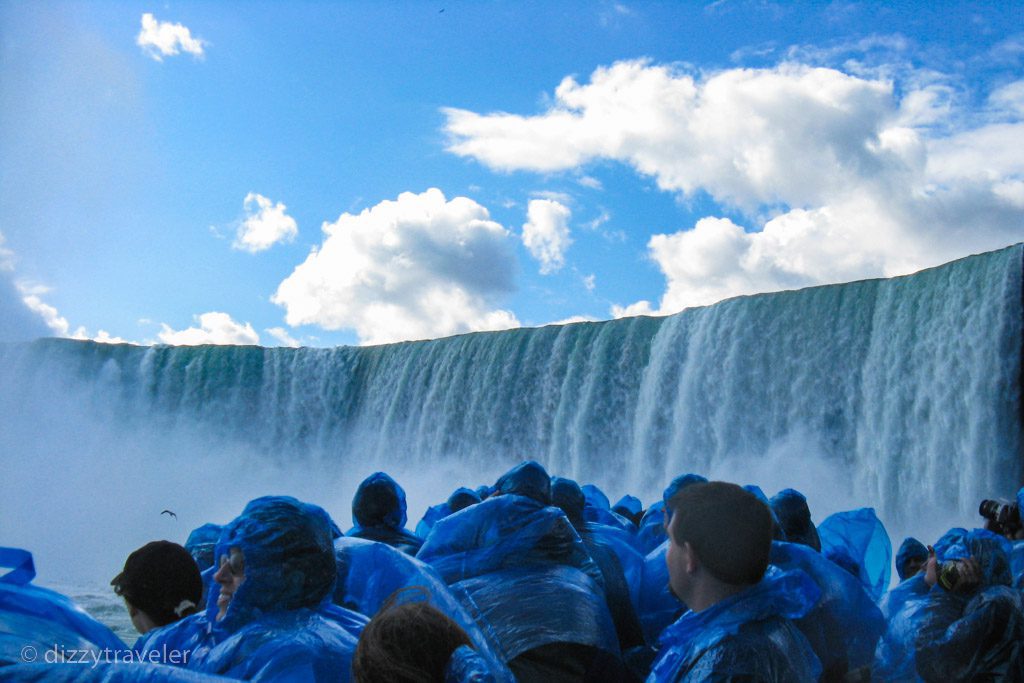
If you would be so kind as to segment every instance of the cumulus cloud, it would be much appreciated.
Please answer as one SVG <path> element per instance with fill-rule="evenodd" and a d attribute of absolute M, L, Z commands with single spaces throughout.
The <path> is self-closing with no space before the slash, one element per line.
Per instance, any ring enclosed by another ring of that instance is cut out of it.
<path fill-rule="evenodd" d="M 1013 82 L 992 93 L 984 112 L 964 112 L 965 101 L 939 73 L 912 72 L 897 87 L 884 68 L 854 70 L 862 75 L 790 62 L 763 69 L 738 68 L 703 74 L 638 59 L 597 69 L 586 84 L 567 77 L 556 89 L 551 108 L 535 116 L 445 109 L 450 152 L 474 159 L 495 170 L 580 173 L 591 160 L 612 160 L 628 165 L 666 191 L 687 197 L 701 191 L 737 214 L 731 219 L 708 215 L 676 233 L 654 235 L 648 242 L 649 255 L 665 275 L 667 286 L 657 307 L 646 301 L 613 308 L 613 314 L 667 313 L 737 295 L 868 277 L 902 274 L 971 253 L 996 248 L 1024 238 L 1024 185 L 1022 87 Z M 903 46 L 884 40 L 887 50 Z M 889 71 L 906 75 L 902 66 Z"/>
<path fill-rule="evenodd" d="M 511 312 L 495 307 L 496 300 L 512 291 L 515 258 L 510 232 L 491 219 L 486 208 L 467 198 L 458 196 L 449 201 L 439 189 L 433 188 L 420 194 L 403 193 L 395 200 L 386 200 L 356 215 L 344 213 L 333 223 L 323 224 L 324 241 L 279 286 L 272 300 L 285 308 L 288 326 L 314 324 L 330 330 L 354 329 L 363 344 L 376 344 L 435 337 L 482 330 L 506 329 L 520 324 Z"/>
<path fill-rule="evenodd" d="M 161 323 L 161 330 L 157 336 L 161 343 L 173 345 L 203 345 L 207 344 L 230 345 L 259 345 L 259 336 L 248 321 L 243 324 L 235 321 L 225 312 L 207 312 L 194 317 L 198 325 L 181 330 L 175 330 L 165 323 Z"/>
<path fill-rule="evenodd" d="M 136 43 L 150 56 L 157 61 L 162 61 L 163 57 L 177 55 L 183 52 L 191 54 L 195 57 L 202 57 L 204 53 L 204 41 L 193 37 L 190 30 L 181 24 L 164 21 L 159 21 L 150 13 L 144 13 L 141 18 L 141 29 L 136 38 Z"/>
<path fill-rule="evenodd" d="M 27 308 L 41 318 L 52 334 L 62 337 L 69 337 L 70 326 L 66 318 L 60 315 L 57 308 L 45 302 L 41 297 L 51 290 L 41 285 L 22 281 L 16 284 L 21 294 L 22 301 Z"/>
<path fill-rule="evenodd" d="M 248 193 L 244 201 L 244 208 L 246 215 L 238 227 L 235 240 L 231 246 L 236 249 L 254 253 L 265 251 L 278 242 L 290 242 L 294 240 L 298 232 L 296 221 L 285 213 L 287 207 L 281 202 L 274 203 L 268 198 L 256 193 Z"/>
<path fill-rule="evenodd" d="M 296 348 L 300 347 L 302 345 L 300 341 L 290 336 L 288 332 L 282 327 L 273 327 L 265 330 L 268 334 L 278 342 L 278 345 L 287 347 Z"/>
<path fill-rule="evenodd" d="M 571 216 L 571 210 L 563 204 L 553 199 L 533 199 L 528 204 L 528 221 L 523 227 L 522 241 L 533 257 L 540 262 L 540 272 L 547 275 L 563 268 L 565 252 L 572 242 L 568 223 Z"/>

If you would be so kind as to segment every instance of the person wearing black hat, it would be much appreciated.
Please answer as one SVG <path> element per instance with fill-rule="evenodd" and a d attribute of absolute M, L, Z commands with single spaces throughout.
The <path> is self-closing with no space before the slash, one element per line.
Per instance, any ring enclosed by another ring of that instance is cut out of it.
<path fill-rule="evenodd" d="M 183 546 L 167 541 L 153 541 L 131 553 L 126 560 L 123 571 L 111 581 L 115 593 L 124 598 L 133 625 L 141 635 L 195 613 L 201 601 L 203 590 L 202 581 L 198 567 L 190 554 Z"/>

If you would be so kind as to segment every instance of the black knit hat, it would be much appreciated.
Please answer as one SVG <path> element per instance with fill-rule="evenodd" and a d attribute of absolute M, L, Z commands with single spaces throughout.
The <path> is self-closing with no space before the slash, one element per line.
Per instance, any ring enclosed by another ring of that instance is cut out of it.
<path fill-rule="evenodd" d="M 116 593 L 125 598 L 130 604 L 146 613 L 160 626 L 174 622 L 199 605 L 202 597 L 202 581 L 198 567 L 189 552 L 179 545 L 168 541 L 153 541 L 131 553 L 125 563 L 123 571 L 110 582 Z"/>

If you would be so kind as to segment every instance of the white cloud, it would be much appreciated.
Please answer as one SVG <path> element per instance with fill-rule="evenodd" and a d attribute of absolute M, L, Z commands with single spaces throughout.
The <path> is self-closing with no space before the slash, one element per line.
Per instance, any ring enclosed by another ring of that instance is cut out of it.
<path fill-rule="evenodd" d="M 564 253 L 572 242 L 568 225 L 572 210 L 557 201 L 550 199 L 534 199 L 528 203 L 528 221 L 523 227 L 522 240 L 532 256 L 541 263 L 540 272 L 544 274 L 550 274 L 560 269 L 564 264 Z"/>
<path fill-rule="evenodd" d="M 592 273 L 583 277 L 582 281 L 585 287 L 589 292 L 593 292 L 596 287 L 596 275 Z"/>
<path fill-rule="evenodd" d="M 584 175 L 578 178 L 578 183 L 587 188 L 599 191 L 603 189 L 602 183 L 597 179 L 591 176 Z"/>
<path fill-rule="evenodd" d="M 85 327 L 79 326 L 70 338 L 81 340 L 90 340 L 98 343 L 119 344 L 135 344 L 137 343 L 118 336 L 112 335 L 105 330 L 100 329 L 95 336 L 90 334 Z"/>
<path fill-rule="evenodd" d="M 41 318 L 51 332 L 60 337 L 69 337 L 70 326 L 66 318 L 60 315 L 57 308 L 43 301 L 42 296 L 51 290 L 43 286 L 34 283 L 18 282 L 17 286 L 22 296 L 22 301 L 27 308 Z"/>
<path fill-rule="evenodd" d="M 272 328 L 267 328 L 265 331 L 278 342 L 280 346 L 295 348 L 302 346 L 300 341 L 290 336 L 288 332 L 282 327 L 274 327 Z"/>
<path fill-rule="evenodd" d="M 579 315 L 575 315 L 570 317 L 549 323 L 546 325 L 564 325 L 585 322 L 595 322 L 599 320 L 591 316 Z"/>
<path fill-rule="evenodd" d="M 296 221 L 285 213 L 287 207 L 281 202 L 274 204 L 269 198 L 251 192 L 245 197 L 244 204 L 246 216 L 238 228 L 235 240 L 232 245 L 235 249 L 256 253 L 266 250 L 278 242 L 290 242 L 294 240 L 298 232 Z"/>
<path fill-rule="evenodd" d="M 822 201 L 831 192 L 840 191 L 860 174 L 878 167 L 878 159 L 866 147 L 896 114 L 889 83 L 859 79 L 834 70 L 785 64 L 773 69 L 732 69 L 698 81 L 692 75 L 642 61 L 629 61 L 598 69 L 585 86 L 568 77 L 556 88 L 556 103 L 546 114 L 530 117 L 502 114 L 483 115 L 447 108 L 447 131 L 452 137 L 449 151 L 476 159 L 496 170 L 556 171 L 570 169 L 601 157 L 631 164 L 639 173 L 653 177 L 661 189 L 689 194 L 703 188 L 722 201 L 751 210 L 763 204 L 805 205 Z"/>
<path fill-rule="evenodd" d="M 279 286 L 272 300 L 285 308 L 288 326 L 314 324 L 330 330 L 354 328 L 362 344 L 376 344 L 437 337 L 482 330 L 505 329 L 520 324 L 511 312 L 493 307 L 495 300 L 512 291 L 515 258 L 509 232 L 490 218 L 487 209 L 470 199 L 461 196 L 448 201 L 440 190 L 433 188 L 420 194 L 402 193 L 395 201 L 387 200 L 356 215 L 343 213 L 336 222 L 323 224 L 324 240 Z"/>
<path fill-rule="evenodd" d="M 626 306 L 612 305 L 610 312 L 613 318 L 633 317 L 643 315 L 655 315 L 656 313 L 653 309 L 649 301 L 642 300 Z"/>
<path fill-rule="evenodd" d="M 207 312 L 194 317 L 199 325 L 181 330 L 174 330 L 165 323 L 161 323 L 161 330 L 157 335 L 160 343 L 175 345 L 203 345 L 208 344 L 231 345 L 259 345 L 259 336 L 249 322 L 242 324 L 233 320 L 226 312 Z"/>
<path fill-rule="evenodd" d="M 590 160 L 615 160 L 654 180 L 660 189 L 687 196 L 706 191 L 717 203 L 740 212 L 733 220 L 708 215 L 682 231 L 650 237 L 649 254 L 666 277 L 666 288 L 657 307 L 648 302 L 613 307 L 613 314 L 667 313 L 737 295 L 853 279 L 901 274 L 1024 239 L 1023 189 L 1024 88 L 1013 82 L 992 93 L 985 111 L 970 111 L 941 74 L 909 71 L 906 66 L 862 68 L 872 78 L 788 62 L 769 69 L 732 69 L 702 75 L 644 61 L 629 61 L 596 70 L 585 85 L 567 77 L 556 89 L 552 107 L 537 116 L 445 110 L 451 152 L 476 159 L 494 170 L 571 171 L 578 176 Z M 866 48 L 896 52 L 907 48 L 898 39 L 874 36 Z M 877 74 L 899 73 L 901 87 Z"/>
<path fill-rule="evenodd" d="M 141 18 L 141 29 L 136 38 L 136 43 L 150 56 L 157 61 L 162 61 L 163 57 L 176 55 L 183 51 L 198 57 L 202 57 L 204 53 L 204 40 L 192 37 L 190 30 L 186 27 L 179 23 L 163 22 L 156 20 L 152 13 L 144 13 Z"/>

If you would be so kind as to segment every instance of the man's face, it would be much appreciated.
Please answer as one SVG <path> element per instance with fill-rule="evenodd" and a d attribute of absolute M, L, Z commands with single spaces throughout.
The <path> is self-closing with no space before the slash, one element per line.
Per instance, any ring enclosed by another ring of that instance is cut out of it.
<path fill-rule="evenodd" d="M 692 561 L 690 546 L 686 544 L 679 546 L 667 527 L 666 532 L 669 536 L 669 542 L 666 555 L 666 562 L 669 574 L 669 588 L 673 595 L 679 600 L 685 604 L 690 590 Z"/>
<path fill-rule="evenodd" d="M 232 600 L 234 595 L 245 579 L 244 557 L 241 550 L 237 548 L 232 548 L 229 555 L 221 555 L 219 568 L 213 578 L 221 586 L 217 603 L 219 609 L 216 619 L 220 620 L 225 616 L 228 606 Z"/>

